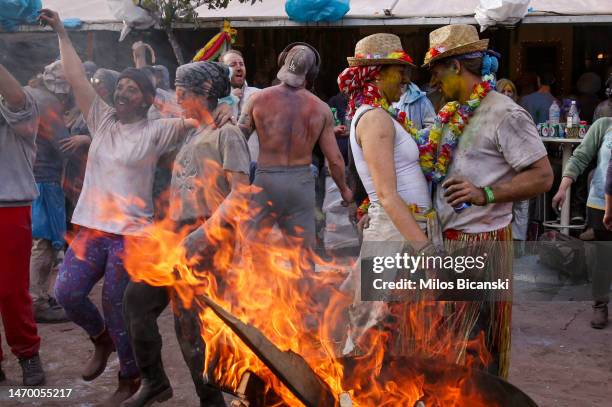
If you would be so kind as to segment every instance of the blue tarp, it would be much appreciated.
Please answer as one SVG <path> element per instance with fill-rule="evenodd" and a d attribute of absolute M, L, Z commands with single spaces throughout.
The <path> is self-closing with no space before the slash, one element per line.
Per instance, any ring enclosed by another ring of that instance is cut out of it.
<path fill-rule="evenodd" d="M 13 30 L 18 24 L 35 23 L 38 16 L 38 12 L 42 7 L 41 0 L 0 0 L 0 26 L 6 30 Z"/>
<path fill-rule="evenodd" d="M 290 19 L 301 22 L 331 22 L 340 20 L 350 10 L 349 0 L 287 0 L 285 4 L 285 10 Z"/>

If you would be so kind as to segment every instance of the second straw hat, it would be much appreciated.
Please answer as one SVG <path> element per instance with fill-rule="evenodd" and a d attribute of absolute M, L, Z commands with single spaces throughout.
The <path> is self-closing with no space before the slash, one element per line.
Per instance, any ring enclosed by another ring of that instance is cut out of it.
<path fill-rule="evenodd" d="M 468 25 L 448 25 L 432 31 L 429 36 L 430 47 L 425 56 L 423 66 L 427 66 L 437 60 L 451 56 L 460 55 L 478 51 L 482 51 L 487 50 L 489 41 L 488 39 L 479 39 L 478 33 L 475 27 Z"/>

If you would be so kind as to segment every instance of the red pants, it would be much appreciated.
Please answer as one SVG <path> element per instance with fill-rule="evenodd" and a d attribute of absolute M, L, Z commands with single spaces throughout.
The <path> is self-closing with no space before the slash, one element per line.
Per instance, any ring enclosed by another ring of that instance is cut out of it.
<path fill-rule="evenodd" d="M 31 228 L 31 209 L 28 205 L 23 207 L 0 207 L 0 313 L 2 317 L 6 339 L 13 353 L 19 358 L 28 358 L 38 353 L 40 342 L 33 314 L 31 298 L 29 294 L 29 265 L 32 241 Z M 2 360 L 1 337 L 0 339 L 0 361 Z"/>

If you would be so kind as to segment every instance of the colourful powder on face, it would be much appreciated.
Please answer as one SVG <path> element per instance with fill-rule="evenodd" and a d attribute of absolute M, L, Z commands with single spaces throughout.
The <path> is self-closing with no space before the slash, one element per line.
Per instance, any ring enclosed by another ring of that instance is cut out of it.
<path fill-rule="evenodd" d="M 453 100 L 459 100 L 462 90 L 465 88 L 466 84 L 463 78 L 456 74 L 450 72 L 442 76 L 440 80 L 441 85 L 441 89 L 444 94 L 448 99 Z"/>
<path fill-rule="evenodd" d="M 393 102 L 399 100 L 401 93 L 401 87 L 403 83 L 404 76 L 403 72 L 403 68 L 399 68 L 394 66 L 390 66 L 380 72 L 379 78 L 379 88 L 385 97 L 388 101 Z"/>

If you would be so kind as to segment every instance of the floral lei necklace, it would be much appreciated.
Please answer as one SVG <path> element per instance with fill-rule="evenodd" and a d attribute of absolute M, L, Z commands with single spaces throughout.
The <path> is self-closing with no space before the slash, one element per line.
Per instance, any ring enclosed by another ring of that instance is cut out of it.
<path fill-rule="evenodd" d="M 466 104 L 462 106 L 458 101 L 449 102 L 441 109 L 436 118 L 434 124 L 431 129 L 416 130 L 412 122 L 407 118 L 406 114 L 391 106 L 386 99 L 379 95 L 371 100 L 362 100 L 360 104 L 367 104 L 384 109 L 388 113 L 412 136 L 419 148 L 420 166 L 427 180 L 439 183 L 445 178 L 456 148 L 465 127 L 485 96 L 495 87 L 495 75 L 487 75 L 482 77 L 482 81 L 474 86 L 473 90 Z"/>
<path fill-rule="evenodd" d="M 466 104 L 462 105 L 456 101 L 449 102 L 439 112 L 432 127 L 417 133 L 416 137 L 413 135 L 419 147 L 421 167 L 427 179 L 436 183 L 441 183 L 446 176 L 456 148 L 465 127 L 483 99 L 495 87 L 495 77 L 491 75 L 485 75 L 480 83 L 475 85 Z"/>

